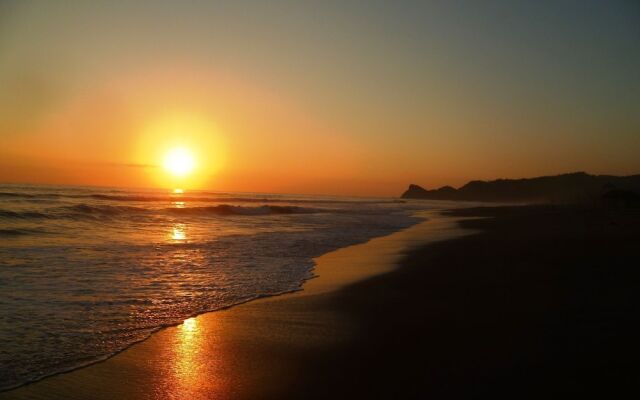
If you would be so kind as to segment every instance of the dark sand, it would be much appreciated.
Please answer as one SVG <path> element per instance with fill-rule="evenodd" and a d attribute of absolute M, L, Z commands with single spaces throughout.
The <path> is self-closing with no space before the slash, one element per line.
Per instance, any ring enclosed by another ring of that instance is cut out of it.
<path fill-rule="evenodd" d="M 31 399 L 94 399 L 365 398 L 576 398 L 600 393 L 604 398 L 621 398 L 625 388 L 637 393 L 638 369 L 638 307 L 640 232 L 640 213 L 548 207 L 502 207 L 453 211 L 456 216 L 493 218 L 463 220 L 459 224 L 480 233 L 424 245 L 400 259 L 405 249 L 423 243 L 425 235 L 443 239 L 460 234 L 447 220 L 434 220 L 394 235 L 331 253 L 318 259 L 320 278 L 310 281 L 303 292 L 252 302 L 224 311 L 205 314 L 176 327 L 166 329 L 107 361 L 1 394 L 0 398 Z"/>
<path fill-rule="evenodd" d="M 313 398 L 370 396 L 376 398 L 576 398 L 598 395 L 609 398 L 637 398 L 640 379 L 638 330 L 635 326 L 640 320 L 640 213 L 548 207 L 461 209 L 455 215 L 490 216 L 496 218 L 462 221 L 464 227 L 483 230 L 480 234 L 427 246 L 409 255 L 399 270 L 355 285 L 334 295 L 330 303 L 355 322 L 359 330 L 354 341 L 308 365 L 301 374 L 306 379 L 299 392 Z"/>

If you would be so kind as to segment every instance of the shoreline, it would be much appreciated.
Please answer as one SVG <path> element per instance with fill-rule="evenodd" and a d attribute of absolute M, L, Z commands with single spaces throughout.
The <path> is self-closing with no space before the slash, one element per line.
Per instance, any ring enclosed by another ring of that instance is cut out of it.
<path fill-rule="evenodd" d="M 635 333 L 640 307 L 636 292 L 640 274 L 637 268 L 640 211 L 569 206 L 506 206 L 444 210 L 442 221 L 452 223 L 441 230 L 440 240 L 428 241 L 429 220 L 401 232 L 326 254 L 316 261 L 328 269 L 319 269 L 315 287 L 301 292 L 249 302 L 224 311 L 208 313 L 163 330 L 110 360 L 0 394 L 1 399 L 190 399 L 463 398 L 575 398 L 599 393 L 603 398 L 620 397 L 636 389 L 638 352 Z M 363 263 L 365 273 L 357 279 L 357 260 Z M 353 266 L 354 271 L 341 271 L 339 265 Z M 329 290 L 332 276 L 337 290 Z"/>
<path fill-rule="evenodd" d="M 441 215 L 442 209 L 419 212 L 419 216 L 426 219 L 412 226 L 385 236 L 373 238 L 363 243 L 349 246 L 332 251 L 314 259 L 315 266 L 312 271 L 315 276 L 305 281 L 301 289 L 258 298 L 217 310 L 207 312 L 188 318 L 181 324 L 162 327 L 155 331 L 147 338 L 133 344 L 119 352 L 107 357 L 73 369 L 53 374 L 31 382 L 0 392 L 0 399 L 41 398 L 86 398 L 88 388 L 80 383 L 88 376 L 104 373 L 96 370 L 112 369 L 110 364 L 115 364 L 113 368 L 120 368 L 118 358 L 132 358 L 142 363 L 145 356 L 136 354 L 130 357 L 128 353 L 145 353 L 145 349 L 137 350 L 160 335 L 175 337 L 186 324 L 199 323 L 213 318 L 212 314 L 228 313 L 233 314 L 242 312 L 242 308 L 250 304 L 259 306 L 284 299 L 295 303 L 299 298 L 328 295 L 355 283 L 396 269 L 399 261 L 408 252 L 415 248 L 429 243 L 448 239 L 466 234 L 458 227 L 457 221 L 463 218 Z M 127 398 L 149 398 L 143 394 L 128 395 L 121 393 Z M 83 389 L 73 390 L 73 386 L 79 386 Z M 96 399 L 96 392 L 90 395 Z M 268 313 L 268 308 L 260 313 Z M 112 394 L 107 394 L 105 398 L 109 398 Z"/>

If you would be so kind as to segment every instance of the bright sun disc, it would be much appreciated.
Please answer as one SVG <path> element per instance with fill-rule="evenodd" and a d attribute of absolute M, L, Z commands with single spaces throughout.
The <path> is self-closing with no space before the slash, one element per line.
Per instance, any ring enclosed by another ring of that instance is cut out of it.
<path fill-rule="evenodd" d="M 194 169 L 195 163 L 194 158 L 188 150 L 184 148 L 176 148 L 167 153 L 165 157 L 164 164 L 164 168 L 168 171 L 174 175 L 178 176 L 182 176 L 186 175 Z"/>

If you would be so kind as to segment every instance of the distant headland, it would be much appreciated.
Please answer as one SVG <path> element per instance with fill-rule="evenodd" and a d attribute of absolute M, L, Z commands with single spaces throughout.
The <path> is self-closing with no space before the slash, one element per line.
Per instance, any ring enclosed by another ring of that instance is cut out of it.
<path fill-rule="evenodd" d="M 635 203 L 640 200 L 640 175 L 622 176 L 600 175 L 592 175 L 585 172 L 577 172 L 552 176 L 518 179 L 499 179 L 491 181 L 474 180 L 457 189 L 450 186 L 444 186 L 438 189 L 428 190 L 412 183 L 401 197 L 407 199 L 452 200 L 467 201 L 510 202 L 544 203 L 553 202 L 575 202 L 598 201 L 602 199 Z"/>

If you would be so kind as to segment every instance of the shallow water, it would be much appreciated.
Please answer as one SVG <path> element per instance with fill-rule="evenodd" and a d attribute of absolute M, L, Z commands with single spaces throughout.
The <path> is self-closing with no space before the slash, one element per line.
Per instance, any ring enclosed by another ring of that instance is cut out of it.
<path fill-rule="evenodd" d="M 103 359 L 145 338 L 161 327 L 178 323 L 193 315 L 234 305 L 256 298 L 300 289 L 303 281 L 313 276 L 313 258 L 332 250 L 393 232 L 420 222 L 413 213 L 429 208 L 429 203 L 376 199 L 234 193 L 194 192 L 175 194 L 161 191 L 76 187 L 0 185 L 0 362 L 0 390 Z"/>

